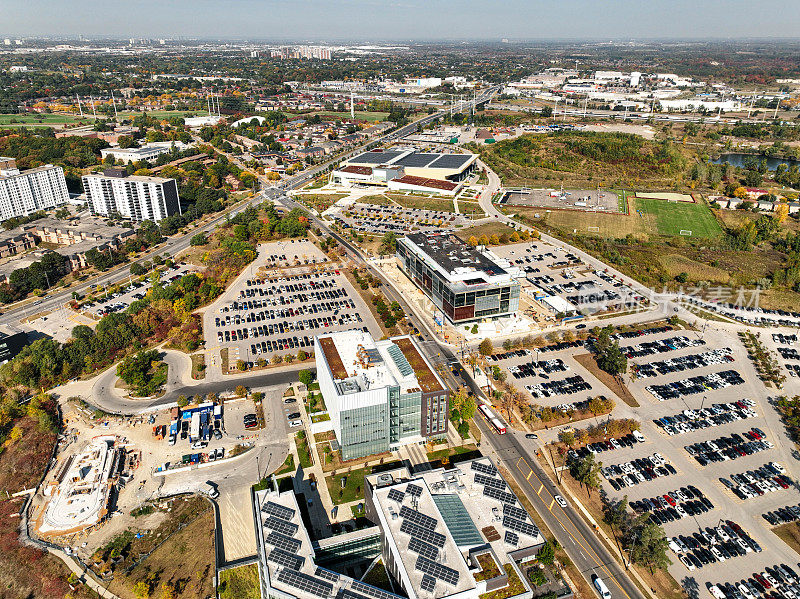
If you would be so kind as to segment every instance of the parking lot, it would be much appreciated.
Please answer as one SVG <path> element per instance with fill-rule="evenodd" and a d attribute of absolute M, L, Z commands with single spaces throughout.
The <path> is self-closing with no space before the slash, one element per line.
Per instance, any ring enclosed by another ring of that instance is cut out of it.
<path fill-rule="evenodd" d="M 539 242 L 529 242 L 496 247 L 491 250 L 499 256 L 508 260 L 524 272 L 523 289 L 529 297 L 535 298 L 537 305 L 554 314 L 558 312 L 571 312 L 586 315 L 630 310 L 639 307 L 644 298 L 628 286 L 605 273 L 588 267 L 578 256 L 559 248 Z M 549 299 L 554 296 L 560 298 L 558 304 Z"/>
<path fill-rule="evenodd" d="M 149 279 L 144 282 L 129 282 L 127 286 L 122 286 L 119 292 L 115 293 L 106 300 L 85 304 L 81 307 L 86 311 L 98 317 L 112 313 L 125 311 L 133 302 L 143 298 L 152 285 Z M 166 285 L 179 279 L 186 274 L 199 271 L 194 265 L 184 264 L 177 264 L 171 268 L 167 268 L 160 277 L 162 284 Z"/>
<path fill-rule="evenodd" d="M 334 219 L 344 228 L 367 233 L 380 234 L 387 232 L 394 232 L 398 234 L 413 232 L 427 233 L 445 231 L 451 231 L 471 224 L 471 220 L 463 215 L 450 212 L 408 208 L 392 205 L 388 206 L 356 203 L 343 209 L 334 215 Z"/>
<path fill-rule="evenodd" d="M 274 362 L 290 354 L 295 356 L 300 352 L 312 353 L 314 336 L 327 332 L 354 328 L 365 329 L 379 337 L 380 329 L 363 300 L 336 265 L 326 263 L 324 267 L 307 265 L 289 268 L 269 268 L 271 256 L 276 254 L 275 244 L 265 244 L 259 250 L 259 257 L 256 262 L 263 266 L 248 269 L 209 310 L 205 318 L 206 343 L 209 348 L 229 349 L 228 362 L 232 366 L 240 359 L 250 365 L 262 362 Z M 297 254 L 311 255 L 303 249 L 297 249 Z"/>
<path fill-rule="evenodd" d="M 658 452 L 677 472 L 668 476 L 654 476 L 653 448 L 647 456 L 634 451 L 630 456 L 603 455 L 603 487 L 612 499 L 627 495 L 634 510 L 647 512 L 664 527 L 672 547 L 670 573 L 686 587 L 687 578 L 700 587 L 699 596 L 706 596 L 707 583 L 739 582 L 778 563 L 797 563 L 797 557 L 772 531 L 762 514 L 800 503 L 800 492 L 790 471 L 796 468 L 790 447 L 786 447 L 785 430 L 736 335 L 709 328 L 704 335 L 696 331 L 663 331 L 619 343 L 629 358 L 629 370 L 634 376 L 627 386 L 642 405 L 634 411 L 648 440 L 653 439 Z"/>

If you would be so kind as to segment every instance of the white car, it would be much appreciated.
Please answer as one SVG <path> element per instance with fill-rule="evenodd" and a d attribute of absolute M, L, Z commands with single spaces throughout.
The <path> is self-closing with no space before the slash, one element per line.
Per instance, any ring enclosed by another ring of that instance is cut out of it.
<path fill-rule="evenodd" d="M 632 434 L 637 441 L 640 442 L 645 442 L 645 438 L 643 434 L 637 430 L 634 430 Z"/>
<path fill-rule="evenodd" d="M 677 554 L 677 553 L 681 553 L 681 550 L 679 546 L 674 538 L 669 538 L 668 541 L 668 545 L 671 550 Z"/>
<path fill-rule="evenodd" d="M 566 509 L 567 507 L 567 503 L 565 499 L 560 495 L 555 495 L 554 498 L 561 508 Z"/>
<path fill-rule="evenodd" d="M 685 555 L 679 555 L 679 559 L 684 566 L 690 571 L 694 571 L 695 570 L 695 566 L 691 562 Z M 724 594 L 723 597 L 724 599 Z"/>
<path fill-rule="evenodd" d="M 769 465 L 774 469 L 781 474 L 785 474 L 786 471 L 784 467 L 779 463 L 775 462 L 771 462 Z"/>
<path fill-rule="evenodd" d="M 303 426 L 302 425 L 302 421 L 300 420 L 294 420 L 289 423 L 291 428 Z"/>
<path fill-rule="evenodd" d="M 726 595 L 717 585 L 713 585 L 709 584 L 708 589 L 711 595 L 716 599 L 726 599 Z"/>

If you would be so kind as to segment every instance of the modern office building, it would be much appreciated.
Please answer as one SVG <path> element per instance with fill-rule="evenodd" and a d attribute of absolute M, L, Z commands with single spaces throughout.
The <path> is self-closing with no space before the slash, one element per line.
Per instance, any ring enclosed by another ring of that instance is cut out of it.
<path fill-rule="evenodd" d="M 430 437 L 446 436 L 449 394 L 448 389 L 410 336 L 402 336 L 375 341 L 370 334 L 359 330 L 348 330 L 315 337 L 315 352 L 319 385 L 341 450 L 343 461 L 388 451 L 406 444 L 426 442 Z"/>
<path fill-rule="evenodd" d="M 139 222 L 146 220 L 157 222 L 169 216 L 181 213 L 177 184 L 174 179 L 142 176 L 126 176 L 124 169 L 107 169 L 104 174 L 93 174 L 82 176 L 83 184 L 90 209 L 94 215 L 109 216 L 117 213 L 123 218 Z"/>
<path fill-rule="evenodd" d="M 517 279 L 521 276 L 519 269 L 482 246 L 473 248 L 452 233 L 433 234 L 413 233 L 397 240 L 396 256 L 400 268 L 431 300 L 450 322 L 459 323 L 487 318 L 495 318 L 514 314 L 519 309 L 520 284 Z"/>
<path fill-rule="evenodd" d="M 342 167 L 357 166 L 375 169 L 389 167 L 402 170 L 405 175 L 443 181 L 449 181 L 457 183 L 463 180 L 473 172 L 478 154 L 460 154 L 419 152 L 414 149 L 402 149 L 381 151 L 377 150 L 367 151 L 350 158 L 343 163 Z"/>
<path fill-rule="evenodd" d="M 40 210 L 53 208 L 65 204 L 69 198 L 63 169 L 58 166 L 48 165 L 24 171 L 20 171 L 16 166 L 15 159 L 0 157 L 0 222 L 13 217 L 26 216 Z"/>
<path fill-rule="evenodd" d="M 173 142 L 153 142 L 140 147 L 128 148 L 124 149 L 120 148 L 105 148 L 100 150 L 101 157 L 104 161 L 107 156 L 112 156 L 115 161 L 120 161 L 126 164 L 131 162 L 150 161 L 157 159 L 159 155 L 170 153 L 174 149 L 178 151 L 183 151 L 190 146 L 181 142 L 171 141 Z"/>
<path fill-rule="evenodd" d="M 284 599 L 397 599 L 399 595 L 412 599 L 479 599 L 494 591 L 499 596 L 518 599 L 529 599 L 534 595 L 519 565 L 536 558 L 545 541 L 530 515 L 489 458 L 483 457 L 459 463 L 448 469 L 436 469 L 412 475 L 406 467 L 367 476 L 364 481 L 366 518 L 376 525 L 333 537 L 345 552 L 355 545 L 369 545 L 369 551 L 379 555 L 396 595 L 364 583 L 347 575 L 344 565 L 336 560 L 320 563 L 322 541 L 312 541 L 306 530 L 295 493 L 290 490 L 279 492 L 275 486 L 255 493 L 262 596 Z"/>

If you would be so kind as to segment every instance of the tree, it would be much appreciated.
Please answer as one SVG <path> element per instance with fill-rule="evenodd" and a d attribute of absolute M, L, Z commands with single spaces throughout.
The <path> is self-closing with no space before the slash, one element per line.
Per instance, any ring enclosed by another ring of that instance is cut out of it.
<path fill-rule="evenodd" d="M 177 405 L 179 408 L 183 408 L 187 406 L 189 402 L 188 401 L 187 397 L 184 395 L 180 395 L 177 401 Z"/>
<path fill-rule="evenodd" d="M 480 344 L 478 349 L 480 354 L 484 356 L 488 356 L 492 354 L 494 350 L 494 347 L 492 341 L 486 337 Z"/>
<path fill-rule="evenodd" d="M 471 396 L 467 395 L 464 399 L 459 405 L 459 409 L 461 416 L 463 420 L 467 421 L 472 418 L 475 414 L 477 410 L 477 405 L 475 399 Z"/>
<path fill-rule="evenodd" d="M 306 369 L 302 369 L 304 370 L 299 371 L 298 376 L 299 381 L 307 387 L 313 383 L 314 377 L 313 373 Z"/>
<path fill-rule="evenodd" d="M 639 565 L 646 566 L 652 574 L 655 569 L 666 570 L 672 563 L 667 554 L 668 544 L 663 528 L 651 520 L 648 514 L 642 514 L 632 525 L 626 535 L 625 542 L 632 562 Z"/>
<path fill-rule="evenodd" d="M 235 394 L 240 397 L 245 397 L 247 394 L 247 389 L 246 387 L 242 385 L 238 385 L 235 389 Z"/>
<path fill-rule="evenodd" d="M 478 239 L 473 235 L 468 238 L 467 243 L 469 246 L 474 247 L 478 245 Z"/>
<path fill-rule="evenodd" d="M 576 440 L 576 435 L 571 431 L 562 431 L 560 434 L 560 440 L 566 445 L 571 447 L 575 444 Z"/>
<path fill-rule="evenodd" d="M 208 242 L 207 236 L 202 232 L 193 236 L 190 241 L 191 246 L 199 246 L 206 245 Z"/>
<path fill-rule="evenodd" d="M 594 461 L 594 453 L 590 453 L 582 459 L 572 459 L 569 464 L 570 473 L 573 477 L 581 486 L 585 486 L 587 490 L 587 495 L 590 495 L 591 489 L 598 488 L 600 483 L 599 472 L 602 464 Z"/>
<path fill-rule="evenodd" d="M 130 268 L 130 274 L 133 276 L 140 276 L 146 273 L 146 269 L 138 262 L 134 262 Z"/>
<path fill-rule="evenodd" d="M 606 327 L 601 329 L 594 345 L 598 367 L 613 376 L 626 372 L 627 368 L 627 356 L 621 351 L 618 340 L 612 341 L 610 337 L 611 331 L 611 327 Z"/>
<path fill-rule="evenodd" d="M 396 252 L 396 247 L 397 235 L 393 232 L 389 231 L 384 234 L 379 248 L 379 254 L 383 256 L 383 255 L 392 254 Z"/>
<path fill-rule="evenodd" d="M 553 544 L 548 540 L 541 546 L 536 556 L 537 561 L 545 565 L 552 565 L 554 561 L 555 557 L 555 548 Z"/>
<path fill-rule="evenodd" d="M 150 591 L 149 587 L 145 581 L 139 581 L 133 585 L 133 591 L 137 599 L 147 599 L 150 595 Z"/>

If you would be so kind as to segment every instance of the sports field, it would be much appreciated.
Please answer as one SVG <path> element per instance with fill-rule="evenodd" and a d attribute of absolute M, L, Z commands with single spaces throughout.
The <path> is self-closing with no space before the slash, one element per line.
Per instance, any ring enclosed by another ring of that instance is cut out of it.
<path fill-rule="evenodd" d="M 693 237 L 714 237 L 721 234 L 722 230 L 712 212 L 704 204 L 696 203 L 674 202 L 655 199 L 637 198 L 633 201 L 635 208 L 632 217 L 645 220 L 645 227 L 649 232 L 669 236 L 687 235 Z"/>
<path fill-rule="evenodd" d="M 52 126 L 78 122 L 81 120 L 79 116 L 75 116 L 60 114 L 0 114 L 0 126 Z M 83 120 L 87 124 L 93 122 L 88 118 Z"/>
<path fill-rule="evenodd" d="M 377 112 L 355 111 L 355 116 L 356 120 L 362 120 L 372 122 L 382 121 L 390 114 L 386 112 Z M 344 112 L 338 112 L 322 111 L 308 114 L 308 115 L 299 115 L 298 118 L 304 118 L 309 115 L 313 114 L 319 115 L 322 118 L 346 119 L 350 119 L 350 114 L 349 110 Z"/>

